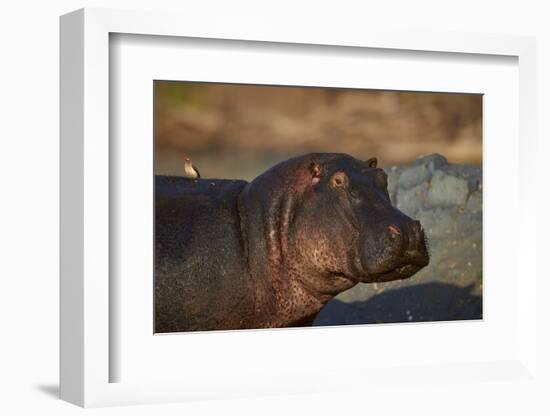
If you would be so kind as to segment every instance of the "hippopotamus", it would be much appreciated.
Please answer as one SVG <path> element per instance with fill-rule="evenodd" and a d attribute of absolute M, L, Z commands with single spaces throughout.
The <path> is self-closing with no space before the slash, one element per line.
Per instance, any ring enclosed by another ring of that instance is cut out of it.
<path fill-rule="evenodd" d="M 362 161 L 345 154 L 315 153 L 292 158 L 275 165 L 251 181 L 198 179 L 164 176 L 155 176 L 155 329 L 156 333 L 308 326 L 328 301 L 338 294 L 360 283 L 386 282 L 410 277 L 430 262 L 422 225 L 392 206 L 387 189 L 387 175 L 377 164 L 376 158 Z"/>

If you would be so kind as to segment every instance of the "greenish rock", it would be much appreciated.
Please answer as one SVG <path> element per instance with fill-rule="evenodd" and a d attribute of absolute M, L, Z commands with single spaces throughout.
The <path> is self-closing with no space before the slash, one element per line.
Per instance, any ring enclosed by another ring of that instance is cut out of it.
<path fill-rule="evenodd" d="M 396 207 L 409 216 L 413 216 L 422 208 L 428 192 L 428 183 L 424 182 L 412 188 L 408 189 L 398 189 L 396 193 Z"/>
<path fill-rule="evenodd" d="M 463 206 L 466 202 L 469 190 L 468 183 L 465 179 L 450 175 L 442 171 L 436 171 L 431 179 L 430 188 L 426 201 L 426 206 L 431 208 L 436 207 L 446 208 L 456 206 Z"/>
<path fill-rule="evenodd" d="M 464 213 L 459 213 L 456 220 L 457 224 L 457 229 L 464 235 L 469 235 L 475 233 L 481 233 L 482 225 L 482 217 L 481 213 L 476 213 L 466 212 Z"/>
<path fill-rule="evenodd" d="M 482 211 L 482 193 L 481 191 L 477 191 L 469 195 L 466 205 L 465 209 L 473 213 L 481 213 Z"/>
<path fill-rule="evenodd" d="M 431 172 L 428 167 L 423 164 L 421 164 L 403 170 L 399 177 L 398 183 L 398 187 L 406 189 L 416 186 L 421 183 L 430 180 Z"/>
<path fill-rule="evenodd" d="M 440 154 L 435 153 L 418 159 L 416 163 L 424 165 L 431 173 L 448 165 L 448 161 L 445 157 Z"/>
<path fill-rule="evenodd" d="M 435 209 L 430 209 L 419 211 L 415 217 L 424 227 L 428 239 L 439 239 L 448 237 L 456 232 L 456 212 L 446 209 L 437 208 Z"/>

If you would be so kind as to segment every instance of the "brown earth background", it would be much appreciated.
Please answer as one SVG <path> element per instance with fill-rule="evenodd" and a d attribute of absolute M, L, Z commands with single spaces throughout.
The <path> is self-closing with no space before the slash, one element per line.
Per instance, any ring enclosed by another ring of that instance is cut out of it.
<path fill-rule="evenodd" d="M 155 99 L 156 173 L 182 175 L 182 155 L 190 156 L 204 178 L 237 178 L 250 180 L 272 165 L 291 156 L 311 152 L 333 152 L 346 153 L 364 160 L 375 155 L 383 166 L 406 163 L 415 160 L 418 156 L 434 153 L 441 153 L 452 163 L 480 164 L 482 156 L 482 96 L 477 94 L 460 94 L 317 88 L 174 82 L 156 81 L 155 86 Z"/>

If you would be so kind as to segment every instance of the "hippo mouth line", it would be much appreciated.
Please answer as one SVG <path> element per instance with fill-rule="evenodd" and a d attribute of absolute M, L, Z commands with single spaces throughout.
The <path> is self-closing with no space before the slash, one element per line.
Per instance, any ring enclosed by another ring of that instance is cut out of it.
<path fill-rule="evenodd" d="M 427 256 L 419 255 L 408 259 L 404 262 L 394 266 L 393 268 L 377 272 L 366 273 L 360 280 L 367 283 L 372 282 L 384 282 L 401 279 L 405 279 L 410 277 L 429 264 L 429 259 Z"/>
<path fill-rule="evenodd" d="M 385 272 L 367 275 L 367 282 L 385 282 L 395 280 L 408 278 L 417 272 L 424 267 L 414 264 L 407 264 L 398 267 L 392 270 Z"/>

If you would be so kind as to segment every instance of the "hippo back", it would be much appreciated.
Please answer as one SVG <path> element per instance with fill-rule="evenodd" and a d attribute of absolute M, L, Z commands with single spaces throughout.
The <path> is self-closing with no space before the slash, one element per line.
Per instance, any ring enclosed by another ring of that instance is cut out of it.
<path fill-rule="evenodd" d="M 238 196 L 247 182 L 238 180 L 206 180 L 164 176 L 156 176 L 155 188 L 155 332 L 164 332 L 217 328 L 239 301 L 233 297 L 247 292 L 248 280 L 243 262 L 243 246 L 240 228 L 240 218 L 237 205 Z M 241 305 L 245 310 L 249 305 Z"/>

